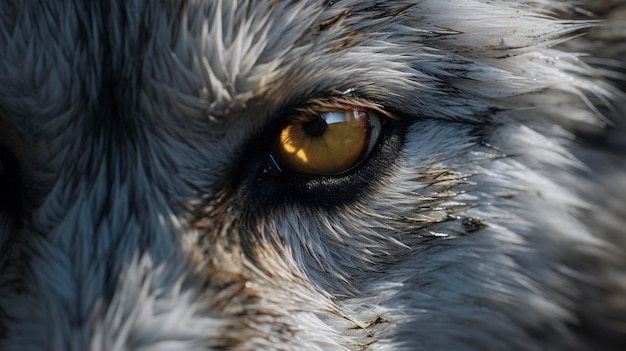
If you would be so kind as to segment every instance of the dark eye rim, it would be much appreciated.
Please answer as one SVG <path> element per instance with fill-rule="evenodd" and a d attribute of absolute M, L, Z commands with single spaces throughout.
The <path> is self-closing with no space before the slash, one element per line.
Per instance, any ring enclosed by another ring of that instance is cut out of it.
<path fill-rule="evenodd" d="M 374 188 L 385 181 L 386 177 L 393 173 L 393 168 L 404 142 L 404 137 L 409 121 L 400 119 L 385 119 L 383 128 L 378 138 L 378 143 L 367 157 L 362 160 L 359 164 L 347 171 L 340 174 L 327 176 L 321 175 L 297 175 L 286 173 L 267 173 L 267 158 L 268 152 L 263 153 L 259 151 L 246 158 L 244 169 L 240 169 L 241 174 L 253 174 L 254 176 L 244 177 L 238 187 L 251 202 L 261 210 L 285 204 L 297 204 L 327 208 L 335 208 L 351 202 L 357 201 Z M 258 140 L 254 145 L 259 145 Z"/>

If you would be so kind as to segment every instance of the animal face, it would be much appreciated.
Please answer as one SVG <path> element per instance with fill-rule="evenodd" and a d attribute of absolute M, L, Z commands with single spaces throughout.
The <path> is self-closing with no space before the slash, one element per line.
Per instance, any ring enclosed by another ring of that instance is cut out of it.
<path fill-rule="evenodd" d="M 578 7 L 561 2 L 446 0 L 394 1 L 131 1 L 4 2 L 0 7 L 0 346 L 4 350 L 455 350 L 621 349 L 625 344 L 626 243 L 621 205 L 625 186 L 621 161 L 619 119 L 623 117 L 624 94 L 605 80 L 620 63 L 595 68 L 577 53 L 596 50 L 599 35 L 578 36 L 594 24 L 570 19 Z M 619 20 L 605 25 L 614 29 L 609 40 L 625 34 Z"/>

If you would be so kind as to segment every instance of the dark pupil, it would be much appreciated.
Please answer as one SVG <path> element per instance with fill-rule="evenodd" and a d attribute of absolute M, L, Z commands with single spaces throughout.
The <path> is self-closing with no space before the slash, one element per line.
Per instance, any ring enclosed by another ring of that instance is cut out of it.
<path fill-rule="evenodd" d="M 302 123 L 302 127 L 305 132 L 306 133 L 311 136 L 320 136 L 324 134 L 327 129 L 328 125 L 326 121 L 322 117 L 318 116 L 318 117 L 309 121 Z"/>

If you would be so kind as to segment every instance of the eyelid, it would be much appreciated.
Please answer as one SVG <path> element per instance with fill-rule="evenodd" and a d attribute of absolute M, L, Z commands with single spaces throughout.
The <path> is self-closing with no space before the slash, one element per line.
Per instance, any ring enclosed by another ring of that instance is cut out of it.
<path fill-rule="evenodd" d="M 332 96 L 326 97 L 315 98 L 308 101 L 301 107 L 295 108 L 292 116 L 304 115 L 315 116 L 322 113 L 331 112 L 344 111 L 354 109 L 362 109 L 372 111 L 377 113 L 382 117 L 390 119 L 397 119 L 393 114 L 385 110 L 382 105 L 369 100 L 354 96 L 335 92 Z"/>

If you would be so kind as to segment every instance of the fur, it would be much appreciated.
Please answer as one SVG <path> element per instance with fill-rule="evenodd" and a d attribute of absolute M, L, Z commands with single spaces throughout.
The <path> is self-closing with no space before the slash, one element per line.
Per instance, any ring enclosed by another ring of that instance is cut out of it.
<path fill-rule="evenodd" d="M 626 348 L 625 126 L 624 60 L 626 53 L 626 2 L 463 0 L 342 1 L 221 1 L 4 1 L 0 6 L 0 152 L 6 182 L 0 186 L 16 195 L 0 200 L 0 349 L 6 350 L 605 350 Z M 388 114 L 384 135 L 372 156 L 345 174 L 330 176 L 268 175 L 266 165 L 272 141 L 291 113 L 337 92 L 347 92 Z"/>

